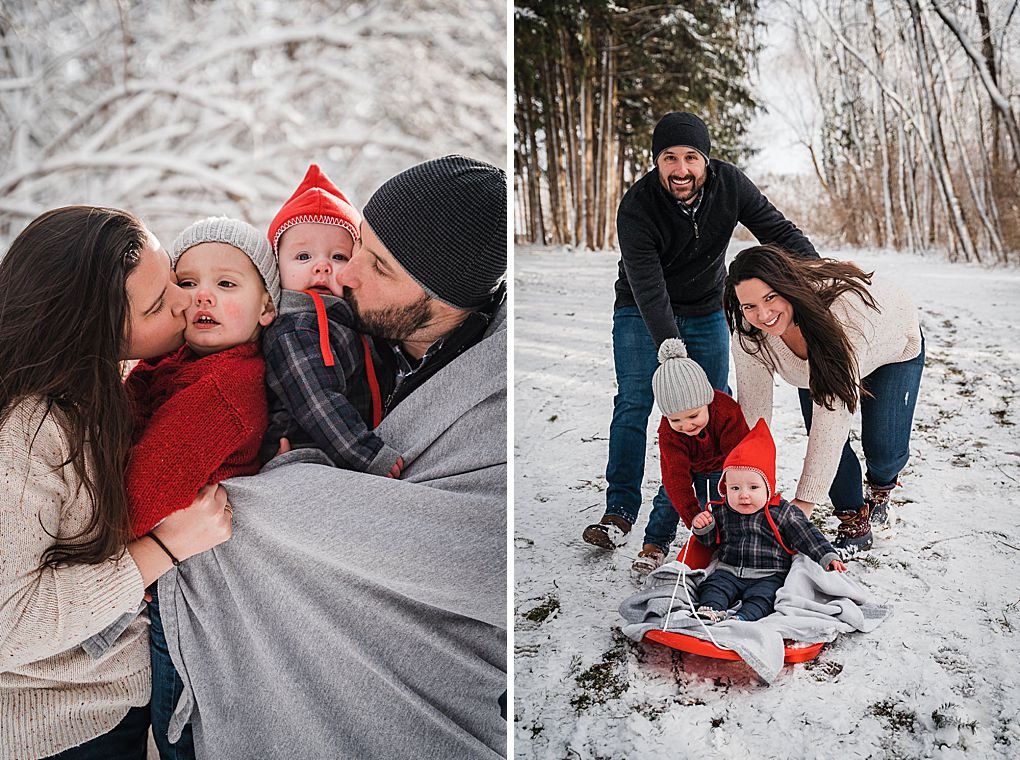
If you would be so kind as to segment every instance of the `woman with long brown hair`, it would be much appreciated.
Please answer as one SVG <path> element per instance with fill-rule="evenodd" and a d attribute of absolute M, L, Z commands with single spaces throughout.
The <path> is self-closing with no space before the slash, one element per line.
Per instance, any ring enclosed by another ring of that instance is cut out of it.
<path fill-rule="evenodd" d="M 138 612 L 145 588 L 179 561 L 224 542 L 231 534 L 231 516 L 223 488 L 204 488 L 191 506 L 170 516 L 146 536 L 130 541 L 128 511 L 123 479 L 131 438 L 131 413 L 122 382 L 121 360 L 153 357 L 181 346 L 189 296 L 177 287 L 166 252 L 139 220 L 123 211 L 74 205 L 47 212 L 28 225 L 0 262 L 0 639 L 0 756 L 7 758 L 145 758 L 151 676 L 146 618 L 136 618 L 103 653 L 81 646 L 127 613 Z"/>
<path fill-rule="evenodd" d="M 889 496 L 908 458 L 912 419 L 924 361 L 924 344 L 915 307 L 905 292 L 849 263 L 832 259 L 800 260 L 775 247 L 766 245 L 744 249 L 730 263 L 723 301 L 728 322 L 736 338 L 733 348 L 737 385 L 737 399 L 750 426 L 762 417 L 771 422 L 774 374 L 800 389 L 801 407 L 810 438 L 794 502 L 808 514 L 828 493 L 840 524 L 834 545 L 844 560 L 872 546 L 872 528 L 887 524 Z M 862 419 L 861 441 L 866 465 L 866 493 L 860 463 L 848 439 L 852 416 L 859 407 Z"/>

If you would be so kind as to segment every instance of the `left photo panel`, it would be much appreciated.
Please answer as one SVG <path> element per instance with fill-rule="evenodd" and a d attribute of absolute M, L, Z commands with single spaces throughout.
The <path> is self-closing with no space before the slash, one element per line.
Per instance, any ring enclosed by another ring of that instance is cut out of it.
<path fill-rule="evenodd" d="M 0 7 L 0 662 L 0 757 L 18 760 L 286 758 L 503 757 L 507 756 L 507 206 L 508 6 L 493 0 L 355 4 L 221 0 L 119 3 L 15 0 Z"/>

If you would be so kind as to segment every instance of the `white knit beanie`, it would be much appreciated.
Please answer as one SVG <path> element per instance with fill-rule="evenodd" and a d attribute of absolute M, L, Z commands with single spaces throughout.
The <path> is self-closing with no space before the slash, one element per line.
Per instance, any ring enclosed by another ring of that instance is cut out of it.
<path fill-rule="evenodd" d="M 246 222 L 225 217 L 209 217 L 192 224 L 177 236 L 171 247 L 171 260 L 174 268 L 182 255 L 190 248 L 202 243 L 213 242 L 228 244 L 240 250 L 248 256 L 258 271 L 275 307 L 279 310 L 281 295 L 279 268 L 271 246 L 266 236 Z"/>
<path fill-rule="evenodd" d="M 678 338 L 664 340 L 658 351 L 659 366 L 653 375 L 652 382 L 654 397 L 662 415 L 666 416 L 708 405 L 714 400 L 714 391 L 703 368 L 688 356 L 685 344 Z"/>

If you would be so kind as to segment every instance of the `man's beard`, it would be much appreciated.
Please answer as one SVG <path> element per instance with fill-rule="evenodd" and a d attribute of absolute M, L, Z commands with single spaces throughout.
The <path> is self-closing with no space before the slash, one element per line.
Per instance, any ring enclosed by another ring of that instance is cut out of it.
<path fill-rule="evenodd" d="M 363 311 L 359 309 L 355 295 L 350 288 L 344 287 L 344 298 L 350 305 L 354 315 L 355 327 L 360 332 L 391 340 L 405 340 L 431 321 L 430 297 L 426 295 L 411 303 L 403 306 L 393 306 L 373 311 Z"/>

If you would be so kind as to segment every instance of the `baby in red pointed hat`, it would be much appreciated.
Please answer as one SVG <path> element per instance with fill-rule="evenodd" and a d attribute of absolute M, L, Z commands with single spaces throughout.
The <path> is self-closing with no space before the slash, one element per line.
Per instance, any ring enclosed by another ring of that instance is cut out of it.
<path fill-rule="evenodd" d="M 268 237 L 279 260 L 281 284 L 284 289 L 299 291 L 310 289 L 343 297 L 342 287 L 338 283 L 337 276 L 351 257 L 354 245 L 360 234 L 361 215 L 344 194 L 316 164 L 311 164 L 298 187 L 277 213 L 269 227 Z"/>
<path fill-rule="evenodd" d="M 375 368 L 382 360 L 373 341 L 356 330 L 352 307 L 341 297 L 344 291 L 337 277 L 351 257 L 363 217 L 317 164 L 310 165 L 302 182 L 271 221 L 267 238 L 278 257 L 282 296 L 277 319 L 263 335 L 270 422 L 260 454 L 264 462 L 276 454 L 285 438 L 290 448 L 317 448 L 326 454 L 336 467 L 397 478 L 403 466 L 402 456 L 373 431 L 382 419 L 384 398 L 392 391 L 393 380 L 388 373 L 376 374 Z"/>
<path fill-rule="evenodd" d="M 761 419 L 725 459 L 719 490 L 726 502 L 714 502 L 692 520 L 693 532 L 699 542 L 707 546 L 717 545 L 717 566 L 698 587 L 699 606 L 695 615 L 711 623 L 732 617 L 747 621 L 757 620 L 773 613 L 776 593 L 783 584 L 791 566 L 793 553 L 802 552 L 828 570 L 844 572 L 846 568 L 829 542 L 801 510 L 782 498 L 775 488 L 776 447 L 765 420 Z M 731 609 L 739 601 L 739 610 Z"/>

